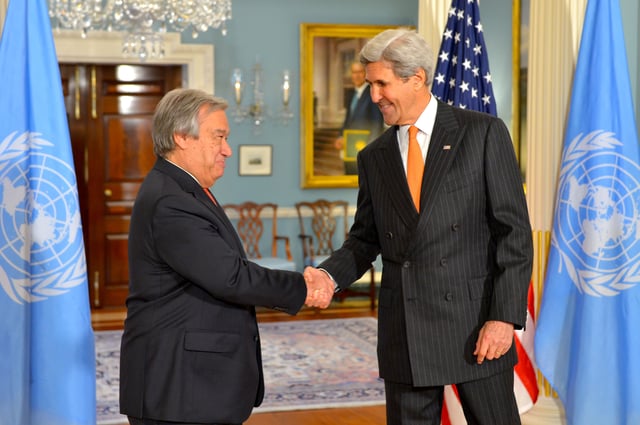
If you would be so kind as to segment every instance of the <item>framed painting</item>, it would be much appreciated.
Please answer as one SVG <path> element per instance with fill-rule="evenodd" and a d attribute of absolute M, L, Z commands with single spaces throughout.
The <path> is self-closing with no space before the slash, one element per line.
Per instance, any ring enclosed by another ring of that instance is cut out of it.
<path fill-rule="evenodd" d="M 343 136 L 342 128 L 349 102 L 354 91 L 354 87 L 351 78 L 351 66 L 354 61 L 358 61 L 359 52 L 368 40 L 382 31 L 397 26 L 333 24 L 302 23 L 300 27 L 301 71 L 301 187 L 306 188 L 334 188 L 357 187 L 357 175 L 349 171 L 349 157 L 345 162 L 345 155 L 353 157 L 354 151 L 344 144 L 335 142 Z M 355 141 L 350 147 L 356 148 Z"/>
<path fill-rule="evenodd" d="M 239 145 L 239 176 L 266 176 L 272 174 L 272 145 Z"/>

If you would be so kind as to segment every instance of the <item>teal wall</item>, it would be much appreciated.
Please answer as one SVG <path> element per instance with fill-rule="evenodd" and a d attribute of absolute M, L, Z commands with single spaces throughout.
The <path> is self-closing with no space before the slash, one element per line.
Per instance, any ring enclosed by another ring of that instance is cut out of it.
<path fill-rule="evenodd" d="M 293 72 L 293 87 L 290 106 L 297 115 L 287 128 L 270 121 L 264 124 L 259 135 L 253 135 L 252 125 L 231 123 L 230 143 L 235 155 L 228 160 L 225 175 L 214 187 L 215 195 L 224 203 L 252 200 L 258 202 L 272 201 L 284 207 L 291 207 L 299 200 L 310 200 L 319 198 L 344 199 L 355 205 L 357 189 L 301 189 L 300 174 L 300 160 L 301 152 L 299 114 L 300 36 L 299 23 L 331 23 L 405 25 L 418 27 L 418 0 L 296 0 L 234 0 L 233 5 L 233 18 L 229 23 L 227 36 L 223 37 L 218 30 L 213 30 L 192 41 L 189 33 L 182 36 L 185 42 L 213 44 L 215 48 L 215 94 L 231 100 L 230 76 L 233 68 L 240 67 L 249 72 L 258 56 L 264 69 L 266 105 L 279 107 L 280 93 L 276 89 L 282 70 L 286 68 Z M 511 122 L 512 52 L 511 0 L 482 0 L 480 7 L 499 115 L 507 124 Z M 637 106 L 640 96 L 638 60 L 640 9 L 637 0 L 620 0 L 634 100 Z M 241 144 L 269 144 L 273 146 L 273 173 L 270 177 L 238 176 L 237 147 Z M 296 220 L 284 219 L 279 224 L 280 233 L 290 236 L 296 261 L 301 264 L 301 249 L 297 239 L 298 229 Z"/>

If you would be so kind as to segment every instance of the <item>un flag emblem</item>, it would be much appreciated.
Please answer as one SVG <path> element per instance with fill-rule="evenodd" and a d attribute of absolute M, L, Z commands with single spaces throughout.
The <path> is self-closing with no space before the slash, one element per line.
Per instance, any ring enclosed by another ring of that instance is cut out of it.
<path fill-rule="evenodd" d="M 58 158 L 52 144 L 36 133 L 27 132 L 20 134 L 14 132 L 4 139 L 0 145 L 1 160 L 0 165 L 0 227 L 1 237 L 5 244 L 0 250 L 0 284 L 9 297 L 17 303 L 40 301 L 66 292 L 70 289 L 86 281 L 86 266 L 77 191 L 74 171 L 70 164 Z"/>
<path fill-rule="evenodd" d="M 613 149 L 622 144 L 610 132 L 596 131 L 585 136 L 580 135 L 573 140 L 565 152 L 562 169 L 560 173 L 554 230 L 552 240 L 573 283 L 584 293 L 595 296 L 612 296 L 637 284 L 640 279 L 640 183 L 635 176 L 640 175 L 637 164 Z"/>

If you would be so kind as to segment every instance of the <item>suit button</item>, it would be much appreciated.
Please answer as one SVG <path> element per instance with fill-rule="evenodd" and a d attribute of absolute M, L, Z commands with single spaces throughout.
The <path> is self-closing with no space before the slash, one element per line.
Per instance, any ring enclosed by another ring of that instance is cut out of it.
<path fill-rule="evenodd" d="M 403 268 L 409 268 L 411 266 L 411 262 L 409 261 L 405 261 L 403 264 Z"/>
<path fill-rule="evenodd" d="M 448 292 L 449 293 L 446 293 L 444 298 L 445 298 L 446 301 L 450 301 L 454 298 L 453 297 L 452 293 Z"/>
<path fill-rule="evenodd" d="M 440 265 L 444 267 L 447 266 L 447 260 L 446 258 L 442 258 L 440 261 Z"/>
<path fill-rule="evenodd" d="M 451 226 L 452 231 L 456 232 L 457 231 L 459 230 L 460 226 L 459 224 L 455 223 Z"/>
<path fill-rule="evenodd" d="M 385 234 L 385 238 L 389 239 L 393 239 L 393 233 L 391 232 L 386 232 Z"/>

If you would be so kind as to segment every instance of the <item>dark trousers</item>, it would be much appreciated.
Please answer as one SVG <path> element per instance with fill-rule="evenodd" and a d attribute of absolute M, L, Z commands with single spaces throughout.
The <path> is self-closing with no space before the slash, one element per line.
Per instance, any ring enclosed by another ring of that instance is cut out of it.
<path fill-rule="evenodd" d="M 520 425 L 521 423 L 513 388 L 514 380 L 514 373 L 512 368 L 504 372 L 490 377 L 469 382 L 456 384 L 464 413 L 468 425 Z M 385 381 L 386 401 L 387 425 L 440 425 L 444 390 L 444 386 L 422 387 L 417 387 Z"/>
<path fill-rule="evenodd" d="M 144 419 L 136 418 L 128 415 L 128 420 L 131 425 L 243 425 L 241 424 L 209 424 L 178 422 L 172 422 L 162 421 L 150 419 Z"/>

